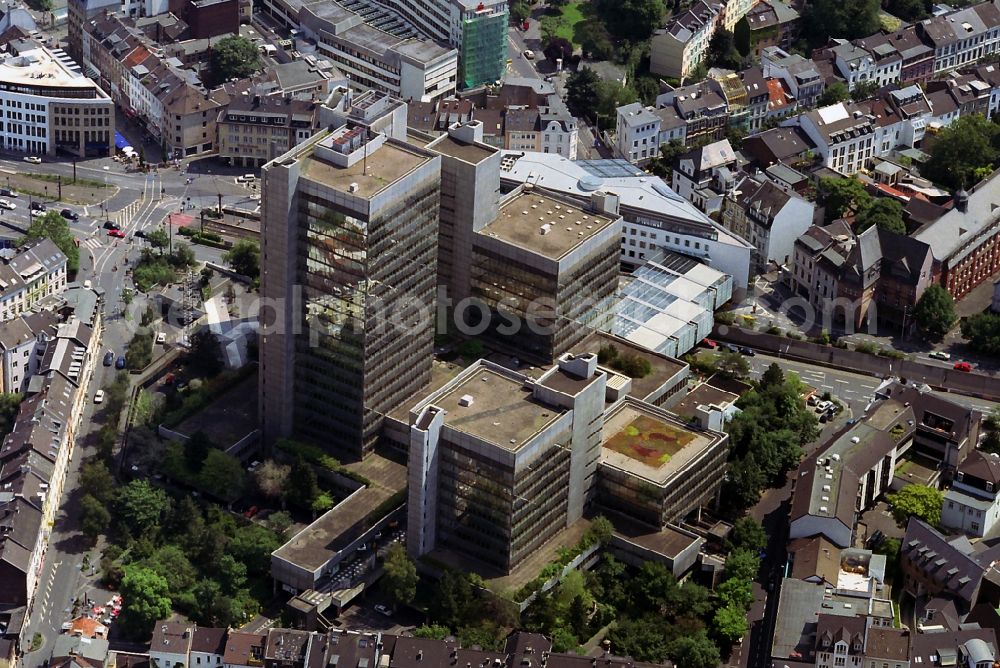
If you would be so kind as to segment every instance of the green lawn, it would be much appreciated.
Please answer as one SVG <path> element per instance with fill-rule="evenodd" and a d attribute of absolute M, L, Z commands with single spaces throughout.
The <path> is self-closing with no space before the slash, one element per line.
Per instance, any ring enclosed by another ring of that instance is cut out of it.
<path fill-rule="evenodd" d="M 574 38 L 576 26 L 581 23 L 588 20 L 584 13 L 584 5 L 589 4 L 589 0 L 575 0 L 564 5 L 560 8 L 560 25 L 556 32 L 559 37 L 564 38 L 573 43 L 578 49 L 581 45 Z"/>

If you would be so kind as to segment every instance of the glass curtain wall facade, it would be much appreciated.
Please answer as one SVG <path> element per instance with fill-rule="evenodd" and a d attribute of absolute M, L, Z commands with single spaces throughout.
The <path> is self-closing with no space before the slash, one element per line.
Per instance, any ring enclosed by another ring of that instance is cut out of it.
<path fill-rule="evenodd" d="M 383 416 L 430 379 L 430 359 L 433 348 L 433 306 L 435 297 L 439 180 L 427 178 L 370 216 L 350 209 L 344 204 L 331 202 L 306 187 L 299 196 L 299 242 L 302 252 L 296 276 L 301 287 L 305 325 L 295 341 L 294 422 L 296 433 L 351 458 L 362 458 L 374 449 Z"/>

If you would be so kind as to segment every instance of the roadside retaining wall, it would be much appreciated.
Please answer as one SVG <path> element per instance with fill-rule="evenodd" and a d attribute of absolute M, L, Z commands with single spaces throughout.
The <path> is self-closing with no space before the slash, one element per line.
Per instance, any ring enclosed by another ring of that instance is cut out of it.
<path fill-rule="evenodd" d="M 911 360 L 897 360 L 787 337 L 717 323 L 712 334 L 715 338 L 796 360 L 881 377 L 894 376 L 913 381 L 925 383 L 933 388 L 993 400 L 1000 400 L 1000 378 L 976 372 L 961 372 L 948 367 L 931 365 Z"/>

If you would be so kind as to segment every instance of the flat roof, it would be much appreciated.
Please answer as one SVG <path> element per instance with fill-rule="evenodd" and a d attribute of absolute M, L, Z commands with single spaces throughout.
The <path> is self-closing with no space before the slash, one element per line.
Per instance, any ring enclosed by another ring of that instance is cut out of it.
<path fill-rule="evenodd" d="M 593 380 L 593 378 L 581 378 L 557 367 L 552 373 L 541 380 L 540 382 L 543 386 L 558 392 L 573 396 L 577 394 L 589 385 Z"/>
<path fill-rule="evenodd" d="M 467 433 L 477 438 L 514 452 L 518 450 L 543 428 L 555 420 L 565 411 L 539 402 L 533 398 L 533 392 L 521 382 L 480 365 L 462 382 L 430 403 L 447 411 L 444 423 L 453 429 Z M 472 403 L 468 406 L 459 405 L 465 395 L 472 397 Z"/>
<path fill-rule="evenodd" d="M 601 331 L 594 331 L 588 337 L 572 348 L 571 352 L 575 354 L 582 354 L 586 352 L 598 352 L 603 345 L 614 345 L 620 352 L 635 354 L 650 362 L 652 368 L 650 373 L 642 378 L 632 378 L 632 389 L 630 393 L 637 398 L 644 400 L 659 389 L 666 383 L 687 369 L 687 364 L 679 360 L 662 354 L 647 350 L 626 340 Z"/>
<path fill-rule="evenodd" d="M 721 405 L 734 403 L 739 399 L 739 395 L 723 390 L 706 382 L 700 384 L 693 389 L 679 402 L 667 410 L 682 417 L 690 419 L 694 417 L 695 409 L 700 405 Z"/>
<path fill-rule="evenodd" d="M 626 402 L 605 419 L 601 458 L 602 465 L 610 465 L 659 485 L 663 484 L 712 445 L 715 439 L 703 432 L 691 430 L 678 421 L 665 419 L 636 403 Z M 669 451 L 660 455 L 660 450 Z M 631 438 L 630 445 L 625 440 Z"/>
<path fill-rule="evenodd" d="M 472 143 L 463 142 L 446 134 L 428 146 L 429 149 L 454 158 L 473 164 L 477 164 L 497 153 L 498 149 Z"/>
<path fill-rule="evenodd" d="M 317 158 L 313 150 L 315 143 L 307 145 L 308 153 L 301 156 L 304 160 L 302 173 L 307 179 L 348 194 L 351 185 L 356 183 L 358 188 L 352 195 L 369 199 L 430 159 L 430 157 L 409 149 L 407 145 L 387 140 L 363 159 L 348 167 L 341 167 Z"/>
<path fill-rule="evenodd" d="M 320 569 L 343 549 L 361 535 L 364 529 L 362 522 L 377 507 L 392 496 L 393 492 L 382 487 L 373 485 L 360 489 L 303 529 L 285 544 L 273 553 L 277 557 L 302 568 L 313 571 Z"/>
<path fill-rule="evenodd" d="M 590 211 L 585 211 L 579 206 L 536 190 L 519 193 L 502 202 L 496 220 L 480 231 L 480 235 L 491 236 L 554 260 L 558 260 L 583 242 L 597 234 L 612 224 L 613 218 Z M 544 225 L 549 225 L 549 231 L 543 234 L 541 230 Z"/>

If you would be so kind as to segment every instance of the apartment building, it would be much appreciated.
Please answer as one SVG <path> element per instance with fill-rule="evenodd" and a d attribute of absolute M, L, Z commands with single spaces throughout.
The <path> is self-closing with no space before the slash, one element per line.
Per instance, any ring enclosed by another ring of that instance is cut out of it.
<path fill-rule="evenodd" d="M 759 58 L 762 50 L 770 46 L 776 46 L 786 50 L 797 40 L 801 24 L 799 12 L 782 0 L 763 0 L 757 4 L 746 14 L 745 18 L 750 32 L 752 53 Z"/>
<path fill-rule="evenodd" d="M 29 379 L 38 372 L 45 351 L 50 341 L 54 338 L 58 317 L 50 311 L 40 311 L 20 315 L 13 319 L 0 323 L 0 366 L 2 370 L 0 377 L 0 392 L 10 393 L 26 392 Z"/>
<path fill-rule="evenodd" d="M 722 211 L 722 223 L 731 231 L 754 244 L 755 248 L 753 264 L 756 271 L 766 271 L 771 263 L 780 267 L 793 267 L 795 241 L 811 226 L 816 216 L 815 204 L 779 187 L 767 178 L 755 179 L 748 177 L 726 196 Z"/>
<path fill-rule="evenodd" d="M 861 45 L 843 40 L 833 40 L 840 43 L 826 51 L 828 51 L 837 70 L 847 83 L 849 90 L 853 90 L 859 83 L 873 84 L 882 87 L 899 81 L 902 68 L 902 59 L 897 50 L 889 45 L 876 46 L 870 51 Z"/>
<path fill-rule="evenodd" d="M 981 537 L 989 533 L 1000 519 L 1000 455 L 973 450 L 957 469 L 950 489 L 945 492 L 941 516 L 941 526 L 960 531 L 968 535 Z"/>
<path fill-rule="evenodd" d="M 680 79 L 691 75 L 695 68 L 704 61 L 722 9 L 722 5 L 704 0 L 698 0 L 680 15 L 671 18 L 670 22 L 665 28 L 654 31 L 650 44 L 651 52 L 650 72 L 661 76 Z"/>
<path fill-rule="evenodd" d="M 89 394 L 89 384 L 100 350 L 101 323 L 99 319 L 92 328 L 72 316 L 58 325 L 45 350 L 27 396 L 19 406 L 14 427 L 0 445 L 0 605 L 6 612 L 23 607 L 23 630 L 28 628 L 38 587 L 38 577 L 63 489 L 66 473 Z"/>
<path fill-rule="evenodd" d="M 50 239 L 44 239 L 21 250 L 5 249 L 0 252 L 0 322 L 10 320 L 35 309 L 41 300 L 63 293 L 67 287 L 67 258 Z"/>
<path fill-rule="evenodd" d="M 0 143 L 4 150 L 36 155 L 71 155 L 79 158 L 112 155 L 114 148 L 114 105 L 110 97 L 93 82 L 48 48 L 29 40 L 15 40 L 8 43 L 8 50 L 0 60 L 0 112 L 4 130 Z"/>
<path fill-rule="evenodd" d="M 985 577 L 993 571 L 997 552 L 996 548 L 975 552 L 964 547 L 969 542 L 950 541 L 938 531 L 915 517 L 910 517 L 902 540 L 900 561 L 903 575 L 903 590 L 913 596 L 946 597 L 953 601 L 960 613 L 966 613 L 977 602 Z"/>
<path fill-rule="evenodd" d="M 897 53 L 900 60 L 899 81 L 902 85 L 926 83 L 934 73 L 934 49 L 923 42 L 915 27 L 909 26 L 890 33 L 880 32 L 868 37 L 856 40 L 857 44 L 875 56 L 877 62 L 883 60 L 894 61 Z"/>
<path fill-rule="evenodd" d="M 734 185 L 732 178 L 735 171 L 736 155 L 728 140 L 724 139 L 692 150 L 678 158 L 672 173 L 672 189 L 704 212 L 709 213 L 721 210 L 722 202 L 726 192 Z"/>
<path fill-rule="evenodd" d="M 1000 38 L 1000 9 L 990 1 L 975 5 L 923 20 L 916 24 L 916 31 L 923 41 L 934 50 L 933 74 L 937 75 L 973 63 L 996 52 Z"/>
<path fill-rule="evenodd" d="M 558 107 L 510 108 L 503 114 L 503 148 L 510 150 L 540 151 L 546 153 L 553 153 L 572 160 L 577 158 L 577 122 L 561 103 Z"/>
<path fill-rule="evenodd" d="M 817 152 L 826 166 L 843 174 L 850 175 L 868 166 L 875 155 L 875 128 L 866 108 L 859 104 L 841 102 L 833 105 L 806 112 L 783 123 L 784 126 L 796 125 L 802 129 L 816 147 Z"/>
<path fill-rule="evenodd" d="M 273 328 L 262 333 L 259 400 L 265 440 L 293 434 L 322 443 L 344 458 L 359 459 L 373 451 L 384 415 L 429 381 L 433 343 L 437 245 L 441 174 L 438 156 L 351 122 L 335 129 L 322 131 L 263 168 L 262 201 L 263 207 L 261 296 L 301 306 L 279 309 Z M 351 246 L 350 257 L 335 250 L 346 238 Z"/>
<path fill-rule="evenodd" d="M 241 95 L 235 96 L 226 108 L 219 112 L 217 122 L 219 143 L 218 154 L 220 158 L 228 160 L 234 165 L 256 168 L 287 152 L 296 145 L 308 139 L 319 129 L 317 105 L 314 101 L 295 99 L 291 96 L 263 96 L 245 91 Z"/>
<path fill-rule="evenodd" d="M 660 118 L 640 103 L 637 102 L 617 108 L 617 130 L 616 137 L 618 154 L 632 163 L 638 163 L 658 156 L 660 143 Z"/>
<path fill-rule="evenodd" d="M 414 557 L 441 549 L 454 550 L 509 572 L 531 553 L 582 516 L 583 507 L 595 498 L 600 505 L 656 528 L 691 513 L 717 493 L 720 476 L 707 474 L 724 468 L 727 436 L 719 432 L 689 430 L 666 412 L 628 396 L 631 386 L 625 377 L 599 366 L 596 354 L 564 355 L 554 367 L 534 380 L 481 359 L 439 390 L 420 402 L 410 412 L 410 491 L 407 548 Z M 657 466 L 642 463 L 627 455 L 624 442 L 638 425 L 670 434 L 681 447 L 669 462 Z"/>
<path fill-rule="evenodd" d="M 379 24 L 382 28 L 372 25 L 379 13 L 365 10 L 364 3 L 330 3 L 319 1 L 303 4 L 281 0 L 265 0 L 260 7 L 261 11 L 288 28 L 301 30 L 304 36 L 296 39 L 296 48 L 302 53 L 315 53 L 331 60 L 351 81 L 351 85 L 360 90 L 376 90 L 402 99 L 426 102 L 447 97 L 455 92 L 458 80 L 458 52 L 428 39 L 421 38 L 413 27 L 403 21 L 390 19 Z"/>
<path fill-rule="evenodd" d="M 702 82 L 688 86 L 676 88 L 668 86 L 656 99 L 656 107 L 672 107 L 685 124 L 684 133 L 685 143 L 694 144 L 700 141 L 716 141 L 722 139 L 730 118 L 729 104 L 723 92 L 721 84 L 715 79 L 710 78 Z"/>
<path fill-rule="evenodd" d="M 797 54 L 790 54 L 777 47 L 768 47 L 761 50 L 761 65 L 764 77 L 780 79 L 787 87 L 796 103 L 800 107 L 811 107 L 816 105 L 825 88 L 825 80 L 814 62 Z"/>

